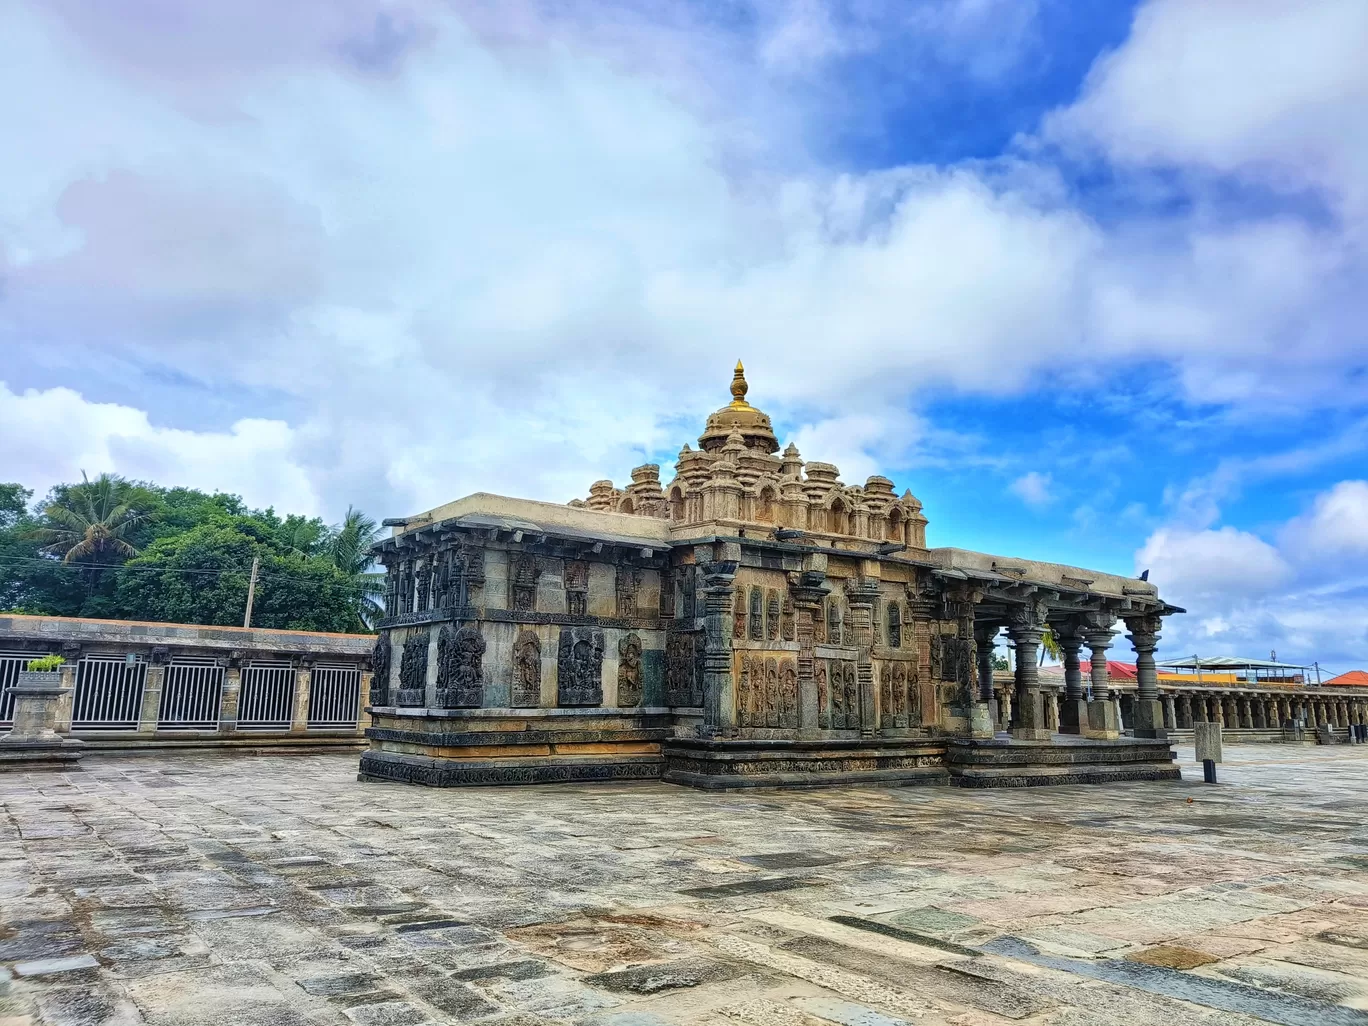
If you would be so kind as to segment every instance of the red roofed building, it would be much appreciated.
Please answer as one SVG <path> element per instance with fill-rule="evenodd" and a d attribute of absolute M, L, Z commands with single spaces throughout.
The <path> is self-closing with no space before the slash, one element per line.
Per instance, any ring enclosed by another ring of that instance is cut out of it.
<path fill-rule="evenodd" d="M 1107 673 L 1109 678 L 1113 680 L 1136 680 L 1136 664 L 1109 660 L 1107 660 Z M 1080 669 L 1082 674 L 1086 679 L 1091 671 L 1091 660 L 1080 660 Z"/>
<path fill-rule="evenodd" d="M 1368 671 L 1354 670 L 1345 673 L 1325 681 L 1323 685 L 1329 687 L 1356 686 L 1368 687 Z"/>

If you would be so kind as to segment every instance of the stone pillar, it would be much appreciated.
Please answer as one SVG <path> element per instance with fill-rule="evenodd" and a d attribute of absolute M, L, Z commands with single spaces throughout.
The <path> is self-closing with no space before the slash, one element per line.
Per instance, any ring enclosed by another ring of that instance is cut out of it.
<path fill-rule="evenodd" d="M 168 655 L 164 647 L 161 651 L 153 650 L 145 675 L 140 715 L 136 733 L 141 736 L 150 736 L 157 732 L 162 693 L 166 677 Z"/>
<path fill-rule="evenodd" d="M 1045 608 L 1042 602 L 1032 600 L 1022 606 L 1014 607 L 1009 615 L 1009 634 L 1015 647 L 1015 685 L 1013 698 L 1014 712 L 1011 731 L 1014 738 L 1025 740 L 1050 740 L 1051 733 L 1046 725 L 1043 698 L 1038 679 L 1038 650 L 1045 624 Z"/>
<path fill-rule="evenodd" d="M 1165 728 L 1170 729 L 1177 729 L 1178 727 L 1176 703 L 1174 695 L 1170 693 L 1167 693 L 1162 696 L 1164 724 Z"/>
<path fill-rule="evenodd" d="M 1065 679 L 1064 695 L 1059 707 L 1059 729 L 1061 733 L 1080 734 L 1087 722 L 1087 706 L 1081 672 L 1079 653 L 1084 639 L 1080 625 L 1075 620 L 1055 625 L 1055 636 L 1062 651 Z"/>
<path fill-rule="evenodd" d="M 819 704 L 815 674 L 815 620 L 822 615 L 822 603 L 826 594 L 825 575 L 825 555 L 807 557 L 804 571 L 790 577 L 790 594 L 794 603 L 796 639 L 799 647 L 797 662 L 799 697 L 799 725 L 802 733 L 815 732 L 819 729 Z"/>
<path fill-rule="evenodd" d="M 60 671 L 35 671 L 21 670 L 10 690 L 13 699 L 12 728 L 0 738 L 0 772 L 6 769 L 27 770 L 50 768 L 73 768 L 84 742 L 61 735 L 57 730 L 65 675 Z"/>
<path fill-rule="evenodd" d="M 977 671 L 977 685 L 975 701 L 970 712 L 970 732 L 973 737 L 985 738 L 994 736 L 999 722 L 999 709 L 993 686 L 993 670 L 994 640 L 999 630 L 996 624 L 976 624 L 974 630 Z"/>
<path fill-rule="evenodd" d="M 1243 729 L 1252 729 L 1252 718 L 1250 704 L 1250 699 L 1246 696 L 1239 696 L 1237 700 L 1237 713 L 1239 726 Z"/>
<path fill-rule="evenodd" d="M 232 657 L 225 672 L 220 715 L 220 732 L 231 732 L 236 730 L 241 688 L 241 664 L 238 658 Z"/>
<path fill-rule="evenodd" d="M 848 625 L 857 649 L 857 671 L 860 701 L 860 736 L 871 737 L 880 733 L 876 686 L 872 661 L 873 632 L 873 608 L 879 594 L 878 581 L 861 577 L 848 595 L 850 621 Z"/>
<path fill-rule="evenodd" d="M 1119 712 L 1110 700 L 1106 653 L 1115 634 L 1111 628 L 1115 618 L 1105 611 L 1100 613 L 1091 613 L 1086 615 L 1084 638 L 1090 650 L 1090 699 L 1087 706 L 1087 727 L 1081 732 L 1089 738 L 1107 740 L 1119 738 Z"/>
<path fill-rule="evenodd" d="M 1154 653 L 1159 639 L 1160 617 L 1153 614 L 1126 618 L 1125 622 L 1129 631 L 1127 637 L 1131 642 L 1136 654 L 1137 678 L 1137 690 L 1134 709 L 1134 733 L 1136 737 L 1153 738 L 1166 738 L 1167 734 L 1164 725 L 1162 708 L 1159 702 L 1157 671 L 1154 658 Z"/>
<path fill-rule="evenodd" d="M 706 735 L 714 737 L 734 736 L 736 728 L 735 689 L 732 671 L 732 626 L 733 585 L 740 556 L 740 546 L 736 543 L 719 543 L 717 547 L 720 558 L 698 567 L 703 576 L 705 649 L 704 664 L 705 716 L 703 730 Z"/>

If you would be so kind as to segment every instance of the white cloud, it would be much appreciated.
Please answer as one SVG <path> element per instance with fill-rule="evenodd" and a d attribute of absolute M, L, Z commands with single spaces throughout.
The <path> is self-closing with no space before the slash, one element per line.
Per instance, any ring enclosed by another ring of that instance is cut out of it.
<path fill-rule="evenodd" d="M 96 447 L 118 468 L 166 464 L 295 508 L 362 506 L 380 516 L 412 512 L 479 488 L 563 500 L 693 437 L 707 411 L 724 403 L 732 360 L 745 357 L 755 402 L 795 431 L 807 458 L 838 461 L 850 481 L 945 440 L 904 410 L 924 394 L 1020 391 L 1045 374 L 1115 371 L 1134 361 L 1169 360 L 1203 397 L 1344 391 L 1342 320 L 1358 294 L 1332 291 L 1356 265 L 1337 239 L 1298 221 L 1101 224 L 1077 207 L 1049 163 L 1016 161 L 841 175 L 810 168 L 791 112 L 726 62 L 695 41 L 662 76 L 629 46 L 669 64 L 671 48 L 618 8 L 597 33 L 522 3 L 464 21 L 422 0 L 402 5 L 410 46 L 379 70 L 339 58 L 377 17 L 365 0 L 293 6 L 281 34 L 264 40 L 245 30 L 269 6 L 255 1 L 207 22 L 188 12 L 188 45 L 147 51 L 143 32 L 12 4 L 0 12 L 0 136 L 25 139 L 25 160 L 0 166 L 0 273 L 4 273 L 6 379 L 17 390 L 35 367 L 98 400 L 111 365 L 146 389 L 145 410 L 110 406 L 142 421 L 116 437 L 89 400 L 72 415 L 96 421 L 96 437 L 143 439 L 139 453 Z M 58 424 L 30 456 L 0 447 L 0 475 L 43 487 L 82 465 L 91 445 Z M 205 391 L 252 395 L 277 426 L 256 442 L 199 405 Z M 1003 14 L 999 0 L 938 4 L 944 38 L 969 38 Z M 230 473 L 187 455 L 208 439 L 253 459 Z M 491 40 L 491 19 L 530 25 Z"/>
<path fill-rule="evenodd" d="M 241 494 L 251 505 L 314 515 L 324 511 L 303 467 L 294 460 L 295 435 L 282 420 L 241 419 L 225 432 L 197 432 L 154 426 L 143 411 L 111 403 L 91 403 L 73 390 L 62 388 L 16 394 L 0 381 L 0 438 L 6 439 L 5 476 L 44 488 L 61 481 L 78 480 L 83 470 L 93 477 L 105 471 L 171 486 L 185 486 Z"/>
<path fill-rule="evenodd" d="M 1136 572 L 1149 568 L 1163 598 L 1189 611 L 1166 621 L 1164 649 L 1168 654 L 1241 655 L 1262 658 L 1275 649 L 1282 658 L 1341 666 L 1362 664 L 1368 656 L 1368 587 L 1363 582 L 1364 556 L 1368 555 L 1368 481 L 1343 481 L 1316 496 L 1304 514 L 1289 521 L 1277 534 L 1277 545 L 1230 526 L 1203 530 L 1173 524 L 1156 530 L 1135 555 Z"/>
<path fill-rule="evenodd" d="M 1255 176 L 1262 182 L 1289 189 L 1318 186 L 1357 215 L 1368 214 L 1368 125 L 1361 114 L 1368 102 L 1368 64 L 1363 58 L 1368 32 L 1368 6 L 1358 0 L 1204 2 L 1200 0 L 1151 0 L 1138 10 L 1128 41 L 1094 65 L 1079 101 L 1046 121 L 1046 136 L 1068 143 L 1096 144 L 1114 163 L 1145 166 L 1178 166 Z"/>
<path fill-rule="evenodd" d="M 1052 480 L 1050 474 L 1036 471 L 1031 471 L 1014 480 L 1010 485 L 1010 490 L 1030 506 L 1043 506 L 1049 504 L 1053 499 L 1053 494 L 1051 490 Z"/>

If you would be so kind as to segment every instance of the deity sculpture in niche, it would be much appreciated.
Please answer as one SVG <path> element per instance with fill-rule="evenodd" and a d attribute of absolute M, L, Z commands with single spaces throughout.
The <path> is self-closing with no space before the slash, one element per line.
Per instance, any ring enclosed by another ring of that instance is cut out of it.
<path fill-rule="evenodd" d="M 414 611 L 419 612 L 427 609 L 430 592 L 431 568 L 431 559 L 427 555 L 416 560 Z"/>
<path fill-rule="evenodd" d="M 785 596 L 783 600 L 781 619 L 781 633 L 783 641 L 792 642 L 796 637 L 796 621 L 795 608 L 791 597 Z"/>
<path fill-rule="evenodd" d="M 371 658 L 372 678 L 370 693 L 370 704 L 374 706 L 383 706 L 388 704 L 389 680 L 391 661 L 390 639 L 387 633 L 381 633 L 372 650 Z"/>
<path fill-rule="evenodd" d="M 617 705 L 623 707 L 633 707 L 640 703 L 642 692 L 642 647 L 640 638 L 635 633 L 626 635 L 619 640 L 618 689 Z"/>
<path fill-rule="evenodd" d="M 539 637 L 534 631 L 525 630 L 519 633 L 513 648 L 513 675 L 511 691 L 511 704 L 515 707 L 535 707 L 541 704 L 541 646 Z"/>
<path fill-rule="evenodd" d="M 894 720 L 894 710 L 895 702 L 893 680 L 893 669 L 892 664 L 884 664 L 880 671 L 880 724 L 884 727 L 892 727 Z"/>
<path fill-rule="evenodd" d="M 661 574 L 658 610 L 661 619 L 673 619 L 675 611 L 675 574 L 669 571 L 665 571 Z"/>
<path fill-rule="evenodd" d="M 831 714 L 829 700 L 827 668 L 824 661 L 818 661 L 814 667 L 814 675 L 818 701 L 818 727 L 827 730 L 831 725 Z"/>
<path fill-rule="evenodd" d="M 738 727 L 746 727 L 750 725 L 751 717 L 750 705 L 751 687 L 750 660 L 744 656 L 738 659 L 738 672 L 736 698 L 737 722 Z"/>
<path fill-rule="evenodd" d="M 908 716 L 909 702 L 909 678 L 908 667 L 902 661 L 893 665 L 894 680 L 893 687 L 895 700 L 894 719 L 893 727 L 904 728 L 909 726 Z"/>
<path fill-rule="evenodd" d="M 761 589 L 752 587 L 749 594 L 749 636 L 751 640 L 762 640 L 764 636 L 763 601 Z"/>
<path fill-rule="evenodd" d="M 843 729 L 845 725 L 845 702 L 844 679 L 841 664 L 835 661 L 829 661 L 830 679 L 830 728 L 835 729 Z"/>
<path fill-rule="evenodd" d="M 857 668 L 855 662 L 847 662 L 842 664 L 845 693 L 846 728 L 858 728 L 860 724 L 860 703 L 858 691 Z"/>
<path fill-rule="evenodd" d="M 765 671 L 763 657 L 753 655 L 748 658 L 750 683 L 747 716 L 749 725 L 763 727 L 765 723 Z"/>
<path fill-rule="evenodd" d="M 887 616 L 887 647 L 896 649 L 902 647 L 902 629 L 901 608 L 898 603 L 893 602 L 888 605 Z"/>
<path fill-rule="evenodd" d="M 780 669 L 780 681 L 782 705 L 781 721 L 785 727 L 796 727 L 798 723 L 798 697 L 797 674 L 795 662 L 789 658 L 782 662 Z"/>
<path fill-rule="evenodd" d="M 602 630 L 591 627 L 565 627 L 561 629 L 558 648 L 558 703 L 562 706 L 596 706 L 602 703 L 602 663 L 604 648 L 604 636 Z"/>
<path fill-rule="evenodd" d="M 668 634 L 666 642 L 666 702 L 672 706 L 693 706 L 699 704 L 694 698 L 694 672 L 695 668 L 694 635 L 676 632 Z"/>
<path fill-rule="evenodd" d="M 842 645 L 841 613 L 837 602 L 834 598 L 827 602 L 826 615 L 827 635 L 828 643 L 834 646 Z"/>
<path fill-rule="evenodd" d="M 696 569 L 692 566 L 684 566 L 683 571 L 682 591 L 683 601 L 683 616 L 690 619 L 696 617 Z"/>
<path fill-rule="evenodd" d="M 738 588 L 734 596 L 733 623 L 733 639 L 738 640 L 744 639 L 746 635 L 746 592 Z"/>
<path fill-rule="evenodd" d="M 422 706 L 425 702 L 425 695 L 430 637 L 428 630 L 414 631 L 406 638 L 401 653 L 399 676 L 400 686 L 395 697 L 395 704 L 405 706 Z"/>
<path fill-rule="evenodd" d="M 538 570 L 536 558 L 529 554 L 522 554 L 514 560 L 510 576 L 511 584 L 511 595 L 510 608 L 516 612 L 528 612 L 536 610 L 536 585 Z"/>
<path fill-rule="evenodd" d="M 780 602 L 776 592 L 770 591 L 767 598 L 766 609 L 766 635 L 769 640 L 778 640 L 780 635 Z"/>
<path fill-rule="evenodd" d="M 568 614 L 582 616 L 587 614 L 588 572 L 588 564 L 582 561 L 570 560 L 565 563 L 564 582 Z"/>
<path fill-rule="evenodd" d="M 483 703 L 483 684 L 482 659 L 487 645 L 478 628 L 467 624 L 458 629 L 448 624 L 441 629 L 438 636 L 437 705 L 443 708 L 461 708 L 480 707 Z"/>
<path fill-rule="evenodd" d="M 618 566 L 615 579 L 617 616 L 625 618 L 638 616 L 638 592 L 641 576 L 640 571 L 626 567 Z"/>

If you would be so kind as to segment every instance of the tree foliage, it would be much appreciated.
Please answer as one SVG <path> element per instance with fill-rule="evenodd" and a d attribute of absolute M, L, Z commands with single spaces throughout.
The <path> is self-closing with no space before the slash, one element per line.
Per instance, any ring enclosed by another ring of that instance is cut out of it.
<path fill-rule="evenodd" d="M 15 484 L 0 484 L 0 610 L 47 614 L 222 625 L 241 625 L 253 558 L 261 562 L 252 620 L 254 626 L 327 631 L 367 631 L 378 611 L 379 576 L 371 572 L 369 549 L 378 532 L 374 520 L 351 508 L 342 524 L 330 527 L 320 519 L 251 509 L 237 496 L 123 480 L 110 474 L 54 488 L 45 500 L 33 505 L 31 493 Z"/>

